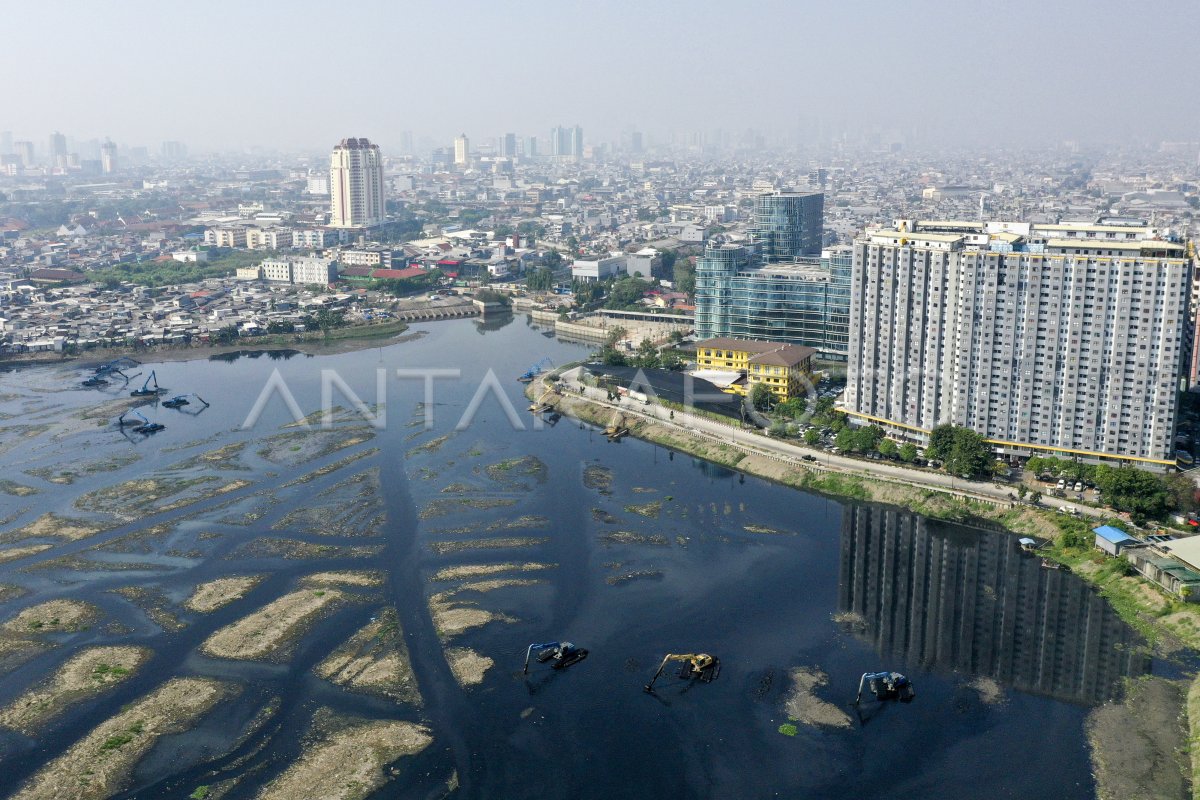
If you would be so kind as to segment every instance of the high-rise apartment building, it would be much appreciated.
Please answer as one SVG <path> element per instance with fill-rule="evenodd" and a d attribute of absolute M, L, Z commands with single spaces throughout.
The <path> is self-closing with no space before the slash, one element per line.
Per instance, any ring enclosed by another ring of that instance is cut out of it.
<path fill-rule="evenodd" d="M 517 137 L 515 133 L 506 133 L 502 139 L 501 155 L 505 157 L 511 158 L 520 154 L 518 152 Z"/>
<path fill-rule="evenodd" d="M 336 228 L 366 228 L 384 224 L 386 213 L 382 159 L 378 145 L 372 144 L 367 138 L 347 138 L 333 148 L 330 172 L 331 217 L 330 226 Z"/>
<path fill-rule="evenodd" d="M 100 146 L 101 156 L 101 169 L 104 174 L 112 174 L 118 170 L 117 146 L 111 140 L 107 140 Z"/>
<path fill-rule="evenodd" d="M 168 140 L 170 141 L 163 141 L 161 147 L 161 154 L 164 159 L 173 161 L 184 159 L 187 154 L 187 148 L 182 142 Z"/>
<path fill-rule="evenodd" d="M 48 161 L 53 166 L 65 165 L 65 160 L 67 153 L 67 149 L 66 136 L 56 131 L 49 136 L 48 147 Z"/>
<path fill-rule="evenodd" d="M 13 151 L 21 160 L 23 167 L 33 167 L 35 158 L 33 141 L 15 141 L 13 144 Z"/>
<path fill-rule="evenodd" d="M 1118 224 L 1060 224 L 898 221 L 893 229 L 871 228 L 855 240 L 850 309 L 850 349 L 844 410 L 852 417 L 922 441 L 936 425 L 948 423 L 973 428 L 1009 454 L 1057 453 L 1088 459 L 1127 460 L 1159 467 L 1171 466 L 1178 387 L 1182 367 L 1192 264 L 1184 246 L 1153 227 Z"/>
<path fill-rule="evenodd" d="M 13 135 L 11 131 L 0 131 L 0 155 L 10 155 L 13 151 Z"/>
<path fill-rule="evenodd" d="M 563 160 L 581 160 L 584 152 L 582 128 L 577 125 L 572 127 L 557 126 L 551 129 L 550 138 L 551 156 Z"/>
<path fill-rule="evenodd" d="M 753 238 L 759 244 L 761 260 L 765 263 L 776 263 L 790 261 L 798 257 L 819 255 L 822 247 L 823 194 L 819 192 L 787 192 L 778 191 L 756 196 L 750 232 Z"/>
<path fill-rule="evenodd" d="M 468 137 L 463 133 L 454 139 L 454 162 L 456 166 L 466 166 L 469 162 L 470 153 Z"/>

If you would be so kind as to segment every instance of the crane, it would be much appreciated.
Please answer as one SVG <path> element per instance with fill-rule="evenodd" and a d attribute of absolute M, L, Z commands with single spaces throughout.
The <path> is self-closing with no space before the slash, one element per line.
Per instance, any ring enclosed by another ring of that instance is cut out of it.
<path fill-rule="evenodd" d="M 552 669 L 563 669 L 586 658 L 589 650 L 575 646 L 572 642 L 556 642 L 530 644 L 527 649 L 523 672 L 528 673 L 530 657 L 535 650 L 539 651 L 536 659 L 540 664 L 553 660 Z"/>
<path fill-rule="evenodd" d="M 709 683 L 718 677 L 720 670 L 720 662 L 718 658 L 707 654 L 667 654 L 663 660 L 649 683 L 642 688 L 648 693 L 653 693 L 654 684 L 670 662 L 683 662 L 678 674 L 679 678 L 686 680 L 698 680 L 705 683 Z"/>
<path fill-rule="evenodd" d="M 864 673 L 860 679 L 859 687 L 855 702 L 856 707 L 860 702 L 865 687 L 869 689 L 879 701 L 897 700 L 904 702 L 909 702 L 915 698 L 915 689 L 907 677 L 900 673 L 889 671 Z"/>
<path fill-rule="evenodd" d="M 156 397 L 166 391 L 158 385 L 155 371 L 152 371 L 149 376 L 143 384 L 141 388 L 133 390 L 130 395 L 133 397 Z M 150 382 L 153 382 L 153 388 L 150 388 Z"/>

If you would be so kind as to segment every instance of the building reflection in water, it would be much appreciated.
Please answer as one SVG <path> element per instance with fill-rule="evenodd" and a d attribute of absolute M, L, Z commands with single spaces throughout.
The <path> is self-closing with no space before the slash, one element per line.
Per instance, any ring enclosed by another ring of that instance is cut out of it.
<path fill-rule="evenodd" d="M 1136 633 L 1120 619 L 1104 599 L 1080 579 L 1063 570 L 1043 569 L 1040 558 L 1022 552 L 1012 535 L 964 528 L 931 520 L 903 510 L 853 505 L 846 507 L 841 542 L 839 608 L 863 617 L 866 634 L 891 669 L 899 665 L 893 661 L 990 677 L 1013 688 L 1066 701 L 1091 704 L 1111 699 L 1120 692 L 1120 678 L 1148 673 L 1151 664 Z"/>

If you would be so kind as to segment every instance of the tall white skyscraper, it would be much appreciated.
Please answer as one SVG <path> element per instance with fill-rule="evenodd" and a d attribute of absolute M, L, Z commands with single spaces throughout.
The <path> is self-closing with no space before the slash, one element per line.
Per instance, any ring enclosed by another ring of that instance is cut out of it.
<path fill-rule="evenodd" d="M 973 428 L 1003 452 L 1022 456 L 1046 454 L 1097 460 L 1128 461 L 1160 468 L 1173 466 L 1173 437 L 1188 318 L 1188 295 L 1192 265 L 1185 246 L 1154 227 L 1123 224 L 1056 224 L 899 221 L 894 228 L 872 228 L 855 240 L 850 309 L 850 347 L 844 411 L 866 424 L 876 423 L 903 437 L 925 441 L 932 428 L 946 423 Z"/>
<path fill-rule="evenodd" d="M 454 164 L 460 166 L 464 166 L 468 164 L 470 154 L 468 137 L 464 133 L 454 139 Z"/>
<path fill-rule="evenodd" d="M 337 228 L 363 228 L 381 225 L 385 221 L 386 211 L 382 159 L 378 145 L 372 144 L 367 138 L 347 138 L 340 143 L 332 150 L 329 187 L 331 198 L 331 213 L 330 226 Z"/>

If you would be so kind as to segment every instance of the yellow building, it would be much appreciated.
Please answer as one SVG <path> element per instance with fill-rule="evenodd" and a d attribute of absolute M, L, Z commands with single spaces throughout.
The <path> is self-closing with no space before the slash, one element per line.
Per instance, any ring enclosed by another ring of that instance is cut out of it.
<path fill-rule="evenodd" d="M 804 394 L 811 383 L 812 359 L 816 352 L 814 348 L 798 345 L 718 337 L 697 343 L 697 368 L 704 370 L 740 372 L 744 377 L 729 384 L 727 391 L 746 394 L 757 384 L 765 385 L 781 401 Z"/>

